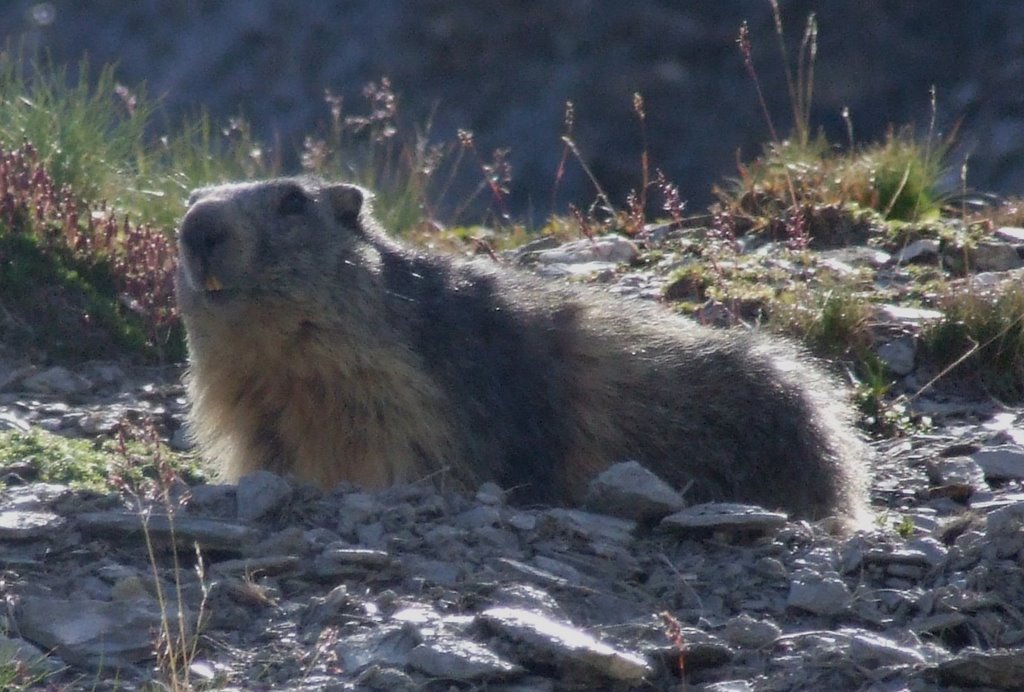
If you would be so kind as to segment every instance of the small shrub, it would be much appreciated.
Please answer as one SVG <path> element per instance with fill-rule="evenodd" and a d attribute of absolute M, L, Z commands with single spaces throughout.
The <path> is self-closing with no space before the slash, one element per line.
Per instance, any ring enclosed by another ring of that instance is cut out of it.
<path fill-rule="evenodd" d="M 0 147 L 0 269 L 0 300 L 9 300 L 23 316 L 29 340 L 36 344 L 54 346 L 50 339 L 57 338 L 56 356 L 85 358 L 97 357 L 87 341 L 83 344 L 78 333 L 81 328 L 106 330 L 117 344 L 131 350 L 151 349 L 161 359 L 182 357 L 183 344 L 172 291 L 176 254 L 172 240 L 152 227 L 118 219 L 111 209 L 89 206 L 76 197 L 69 185 L 58 187 L 32 144 L 25 143 L 11 151 Z"/>

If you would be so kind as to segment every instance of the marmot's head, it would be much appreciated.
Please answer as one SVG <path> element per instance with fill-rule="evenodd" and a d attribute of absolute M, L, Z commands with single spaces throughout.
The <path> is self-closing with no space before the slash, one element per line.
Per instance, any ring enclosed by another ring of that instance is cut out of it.
<path fill-rule="evenodd" d="M 220 320 L 248 319 L 249 309 L 268 310 L 283 308 L 301 320 L 303 309 L 314 309 L 328 287 L 336 288 L 347 279 L 358 282 L 361 248 L 365 243 L 364 225 L 360 218 L 368 192 L 349 184 L 321 184 L 302 179 L 279 179 L 264 182 L 229 184 L 198 189 L 192 194 L 178 236 L 179 266 L 176 281 L 179 304 L 186 319 L 207 316 Z"/>

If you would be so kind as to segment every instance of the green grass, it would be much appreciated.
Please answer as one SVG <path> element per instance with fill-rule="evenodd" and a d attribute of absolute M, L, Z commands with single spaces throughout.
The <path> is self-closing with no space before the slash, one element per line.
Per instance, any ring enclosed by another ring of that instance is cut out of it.
<path fill-rule="evenodd" d="M 857 208 L 877 212 L 886 221 L 923 221 L 937 218 L 946 195 L 940 184 L 943 173 L 943 152 L 915 139 L 909 132 L 891 133 L 884 142 L 845 150 L 837 148 L 820 137 L 805 145 L 791 140 L 768 144 L 762 156 L 740 168 L 740 177 L 731 184 L 717 191 L 724 209 L 757 217 L 776 217 L 790 208 L 851 205 Z"/>
<path fill-rule="evenodd" d="M 950 290 L 938 300 L 944 315 L 943 319 L 928 329 L 922 336 L 929 355 L 940 367 L 961 376 L 972 376 L 995 397 L 1005 401 L 1019 401 L 1024 399 L 1024 290 L 1016 280 L 994 289 L 984 289 L 968 286 Z"/>
<path fill-rule="evenodd" d="M 27 433 L 12 431 L 0 432 L 0 468 L 14 464 L 27 465 L 36 479 L 43 482 L 64 484 L 104 492 L 129 489 L 136 492 L 143 491 L 169 473 L 177 473 L 191 482 L 201 482 L 204 477 L 203 471 L 191 457 L 175 453 L 147 438 L 123 440 L 100 439 L 93 441 L 63 437 L 35 429 Z"/>
<path fill-rule="evenodd" d="M 107 357 L 112 351 L 153 356 L 142 322 L 119 304 L 108 265 L 103 262 L 92 264 L 74 256 L 65 246 L 45 246 L 36 236 L 4 229 L 0 224 L 0 301 L 6 309 L 6 319 L 0 321 L 0 335 L 7 347 L 38 355 L 50 360 L 77 361 Z M 174 355 L 182 355 L 180 348 Z"/>
<path fill-rule="evenodd" d="M 189 192 L 199 185 L 236 178 L 272 175 L 274 167 L 253 153 L 259 150 L 244 124 L 218 130 L 204 113 L 170 128 L 143 87 L 128 88 L 118 82 L 114 66 L 105 66 L 94 80 L 90 78 L 90 65 L 84 59 L 70 75 L 67 66 L 55 66 L 44 56 L 27 57 L 22 50 L 9 47 L 0 53 L 0 94 L 11 96 L 0 99 L 0 145 L 9 150 L 31 141 L 58 188 L 67 185 L 79 197 L 90 202 L 104 202 L 143 221 L 171 230 L 180 216 Z"/>
<path fill-rule="evenodd" d="M 31 690 L 47 689 L 46 684 L 50 674 L 41 669 L 46 656 L 41 656 L 39 661 L 32 661 L 24 662 L 16 659 L 4 660 L 2 651 L 0 654 L 0 690 L 7 692 L 27 692 Z"/>
<path fill-rule="evenodd" d="M 870 351 L 871 339 L 869 321 L 872 314 L 871 304 L 864 294 L 856 292 L 852 286 L 840 282 L 813 288 L 797 288 L 781 293 L 771 305 L 770 323 L 774 329 L 794 337 L 806 344 L 816 353 L 830 357 L 852 356 L 855 360 L 863 360 Z"/>

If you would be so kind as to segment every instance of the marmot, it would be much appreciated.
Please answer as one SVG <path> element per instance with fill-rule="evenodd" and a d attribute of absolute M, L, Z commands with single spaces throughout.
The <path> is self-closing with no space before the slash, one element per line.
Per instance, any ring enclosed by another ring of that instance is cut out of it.
<path fill-rule="evenodd" d="M 724 500 L 755 503 L 812 518 L 836 515 L 857 521 L 865 516 L 866 449 L 853 430 L 836 384 L 792 344 L 752 332 L 706 328 L 657 306 L 627 302 L 585 288 L 552 283 L 484 260 L 462 260 L 407 247 L 385 235 L 371 215 L 368 192 L 356 186 L 290 178 L 203 188 L 194 192 L 180 227 L 177 290 L 190 352 L 191 425 L 203 452 L 220 464 L 228 481 L 259 468 L 290 474 L 328 489 L 345 480 L 373 489 L 435 473 L 470 487 L 491 479 L 527 503 L 571 503 L 583 496 L 589 478 L 612 463 L 633 458 L 686 492 L 689 501 Z"/>

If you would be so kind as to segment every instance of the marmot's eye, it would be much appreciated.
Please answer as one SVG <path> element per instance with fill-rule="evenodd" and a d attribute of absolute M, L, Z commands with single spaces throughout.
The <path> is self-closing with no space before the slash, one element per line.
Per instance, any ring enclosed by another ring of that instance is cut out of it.
<path fill-rule="evenodd" d="M 279 202 L 277 210 L 278 214 L 284 216 L 304 213 L 310 200 L 302 190 L 295 188 L 285 193 Z"/>

